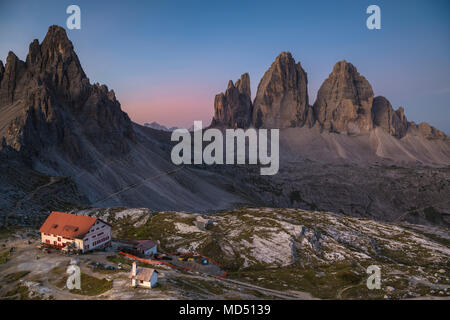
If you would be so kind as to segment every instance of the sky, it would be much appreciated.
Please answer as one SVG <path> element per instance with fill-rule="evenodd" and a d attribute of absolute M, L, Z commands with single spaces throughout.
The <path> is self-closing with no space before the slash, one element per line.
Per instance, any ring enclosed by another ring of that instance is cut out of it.
<path fill-rule="evenodd" d="M 318 89 L 332 70 L 334 64 L 343 59 L 354 64 L 372 85 L 375 95 L 384 95 L 395 108 L 403 105 L 408 120 L 418 122 L 426 121 L 450 135 L 450 0 L 397 0 L 393 1 L 365 0 L 296 1 L 208 0 L 88 1 L 42 0 L 38 1 L 0 0 L 0 60 L 4 61 L 11 50 L 22 59 L 26 59 L 29 43 L 34 39 L 43 40 L 49 26 L 55 24 L 65 27 L 91 83 L 99 82 L 114 90 L 123 108 L 134 122 L 141 123 L 156 121 L 167 126 L 191 127 L 194 120 L 202 120 L 206 126 L 211 121 L 215 95 L 225 90 L 229 79 L 236 81 L 245 71 L 250 74 L 252 95 L 255 96 L 258 83 L 277 55 L 283 51 L 290 51 L 295 59 L 300 62 L 308 75 L 310 104 L 314 103 Z M 66 26 L 66 8 L 73 3 L 81 8 L 81 30 L 68 30 Z M 381 30 L 368 30 L 366 8 L 374 3 L 381 8 Z"/>

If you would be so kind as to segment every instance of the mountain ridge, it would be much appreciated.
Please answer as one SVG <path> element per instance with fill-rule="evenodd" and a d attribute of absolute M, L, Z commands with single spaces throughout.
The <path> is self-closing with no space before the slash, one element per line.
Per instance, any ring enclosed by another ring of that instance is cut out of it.
<path fill-rule="evenodd" d="M 322 123 L 329 123 L 330 127 L 348 129 L 350 123 L 358 123 L 359 133 L 344 134 L 326 130 L 313 120 L 314 108 L 303 94 L 307 92 L 306 72 L 286 52 L 273 64 L 257 94 L 259 110 L 275 123 L 286 125 L 280 132 L 280 172 L 270 178 L 260 176 L 258 166 L 174 166 L 170 156 L 173 145 L 169 132 L 152 129 L 132 122 L 115 97 L 115 92 L 104 85 L 90 83 L 63 28 L 52 25 L 43 42 L 32 41 L 26 61 L 22 61 L 10 52 L 5 66 L 0 62 L 0 152 L 12 151 L 26 161 L 32 179 L 50 181 L 57 176 L 71 181 L 64 190 L 75 190 L 66 195 L 71 205 L 102 207 L 113 206 L 146 207 L 156 210 L 170 210 L 213 213 L 221 210 L 245 206 L 266 206 L 317 209 L 390 221 L 399 218 L 417 223 L 450 225 L 450 208 L 446 196 L 449 192 L 448 169 L 450 162 L 450 148 L 447 137 L 435 138 L 440 132 L 428 125 L 408 125 L 407 134 L 400 138 L 405 132 L 403 110 L 394 111 L 384 100 L 375 98 L 378 107 L 369 115 L 366 111 L 373 94 L 360 94 L 366 84 L 361 78 L 356 86 L 345 78 L 360 79 L 355 70 L 344 62 L 339 70 L 344 76 L 335 75 L 322 91 L 326 107 L 332 105 L 335 110 L 350 110 L 350 121 L 339 121 L 325 112 Z M 237 82 L 229 82 L 227 91 L 217 99 L 220 106 L 217 125 L 223 129 L 244 126 L 251 127 L 258 116 L 250 115 L 250 78 L 245 73 Z M 24 221 L 31 221 L 26 216 L 46 213 L 47 205 L 34 210 L 22 205 L 30 189 L 23 185 L 23 190 L 6 182 L 1 188 L 5 190 L 1 214 L 13 213 Z M 60 193 L 55 193 L 59 199 L 50 200 L 56 210 L 65 210 Z M 369 116 L 374 117 L 379 125 L 375 129 L 365 130 Z M 286 113 L 277 113 L 279 108 L 286 108 Z M 323 110 L 320 102 L 316 110 Z M 5 167 L 16 165 L 8 162 Z M 45 174 L 45 178 L 33 178 Z"/>
<path fill-rule="evenodd" d="M 175 130 L 179 128 L 177 127 L 171 127 L 169 128 L 155 121 L 154 121 L 150 123 L 144 123 L 144 126 L 147 127 L 157 130 L 170 132 Z"/>
<path fill-rule="evenodd" d="M 337 62 L 334 66 L 332 71 L 322 84 L 318 91 L 316 100 L 313 105 L 309 105 L 307 73 L 303 69 L 300 62 L 296 62 L 290 52 L 282 52 L 277 57 L 260 81 L 255 99 L 250 102 L 250 107 L 235 99 L 228 108 L 225 115 L 222 100 L 217 97 L 229 97 L 230 81 L 226 92 L 218 94 L 214 104 L 214 116 L 210 126 L 224 126 L 241 128 L 258 127 L 268 128 L 311 127 L 317 126 L 323 131 L 339 133 L 345 133 L 350 135 L 367 133 L 378 126 L 393 136 L 400 139 L 409 134 L 419 134 L 430 140 L 437 139 L 450 141 L 446 134 L 425 122 L 418 124 L 408 121 L 403 107 L 394 110 L 389 101 L 383 96 L 374 96 L 373 90 L 366 78 L 359 73 L 354 65 L 344 60 Z M 240 118 L 250 118 L 252 121 L 242 122 L 232 121 L 237 111 L 232 110 L 240 110 Z M 242 110 L 248 110 L 246 114 L 242 114 Z M 250 82 L 249 76 L 245 74 Z"/>

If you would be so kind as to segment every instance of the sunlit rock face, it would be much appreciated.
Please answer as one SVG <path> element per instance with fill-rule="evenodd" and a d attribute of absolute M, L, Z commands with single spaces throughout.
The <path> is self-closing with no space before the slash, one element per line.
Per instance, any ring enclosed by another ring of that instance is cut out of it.
<path fill-rule="evenodd" d="M 345 61 L 341 61 L 335 64 L 332 72 L 319 89 L 316 101 L 313 107 L 316 120 L 322 128 L 324 130 L 333 132 L 355 134 L 369 131 L 373 128 L 371 110 L 374 96 L 372 88 L 370 84 L 357 70 L 352 64 Z"/>
<path fill-rule="evenodd" d="M 216 95 L 214 103 L 214 116 L 212 122 L 212 126 L 222 126 L 232 128 L 245 128 L 249 126 L 251 121 L 252 107 L 250 85 L 250 78 L 248 73 L 244 73 L 241 78 L 234 83 L 230 80 L 228 84 L 227 90 L 223 93 Z"/>
<path fill-rule="evenodd" d="M 313 121 L 308 99 L 307 84 L 307 75 L 300 63 L 296 63 L 292 56 L 289 52 L 282 52 L 275 60 L 266 72 L 260 82 L 258 86 L 257 94 L 254 102 L 253 117 L 253 125 L 258 128 L 285 128 L 289 127 L 302 126 L 307 123 L 311 125 Z"/>

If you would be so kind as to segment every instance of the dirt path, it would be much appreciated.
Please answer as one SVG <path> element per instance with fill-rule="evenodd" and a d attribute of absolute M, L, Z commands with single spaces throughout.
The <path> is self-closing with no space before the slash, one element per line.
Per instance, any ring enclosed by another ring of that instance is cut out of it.
<path fill-rule="evenodd" d="M 221 281 L 226 282 L 233 283 L 245 288 L 250 289 L 256 290 L 260 292 L 278 297 L 282 299 L 293 300 L 291 299 L 304 300 L 310 300 L 315 299 L 309 293 L 305 292 L 301 292 L 297 291 L 296 293 L 292 292 L 287 292 L 279 291 L 262 287 L 248 283 L 237 280 L 225 278 L 215 278 Z"/>

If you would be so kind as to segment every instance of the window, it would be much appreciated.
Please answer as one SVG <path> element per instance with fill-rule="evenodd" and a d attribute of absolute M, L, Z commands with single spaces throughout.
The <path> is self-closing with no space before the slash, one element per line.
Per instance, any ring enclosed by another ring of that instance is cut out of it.
<path fill-rule="evenodd" d="M 61 238 L 59 236 L 57 240 L 59 241 L 57 242 L 61 242 Z"/>
<path fill-rule="evenodd" d="M 57 241 L 54 241 L 54 245 L 57 245 Z"/>
<path fill-rule="evenodd" d="M 84 240 L 86 243 L 89 239 L 90 238 L 85 238 Z"/>

